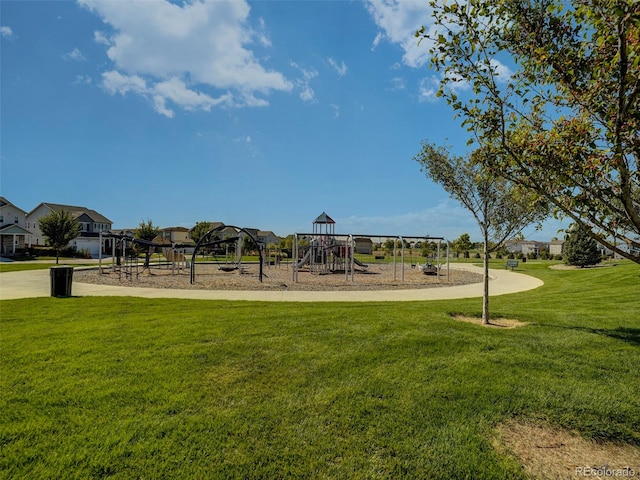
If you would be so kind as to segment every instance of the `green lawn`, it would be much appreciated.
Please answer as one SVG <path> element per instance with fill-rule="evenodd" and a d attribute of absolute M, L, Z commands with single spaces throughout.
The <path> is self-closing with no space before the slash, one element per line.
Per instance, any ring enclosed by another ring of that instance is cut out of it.
<path fill-rule="evenodd" d="M 532 323 L 517 329 L 486 328 L 452 320 L 450 314 L 480 315 L 480 299 L 407 303 L 301 304 L 120 298 L 47 298 L 0 302 L 0 475 L 4 478 L 150 478 L 347 478 L 511 479 L 527 477 L 519 464 L 490 446 L 494 426 L 513 417 L 541 420 L 595 439 L 640 444 L 640 267 L 625 261 L 614 267 L 566 271 L 550 270 L 547 263 L 526 262 L 517 269 L 544 279 L 546 285 L 533 291 L 492 298 L 492 313 Z"/>

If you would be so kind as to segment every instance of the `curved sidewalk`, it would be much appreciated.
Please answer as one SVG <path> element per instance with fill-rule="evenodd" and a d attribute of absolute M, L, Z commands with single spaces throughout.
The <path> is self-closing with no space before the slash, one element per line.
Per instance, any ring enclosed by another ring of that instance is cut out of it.
<path fill-rule="evenodd" d="M 101 285 L 72 282 L 72 296 L 124 296 L 148 298 L 172 298 L 222 300 L 241 300 L 287 302 L 364 302 L 441 300 L 483 297 L 483 283 L 458 286 L 400 290 L 338 291 L 257 291 L 175 289 L 162 289 Z M 48 269 L 19 272 L 0 273 L 0 300 L 43 297 L 50 296 L 50 274 Z M 490 274 L 491 279 L 489 288 L 490 296 L 496 296 L 529 290 L 540 287 L 544 283 L 535 277 L 507 270 L 491 269 Z M 471 265 L 460 265 L 452 264 L 451 269 L 460 269 L 482 273 L 482 268 Z"/>

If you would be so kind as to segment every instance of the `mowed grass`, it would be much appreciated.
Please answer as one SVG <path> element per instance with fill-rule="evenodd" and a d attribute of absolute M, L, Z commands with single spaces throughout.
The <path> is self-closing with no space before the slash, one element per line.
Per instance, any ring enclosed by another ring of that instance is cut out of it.
<path fill-rule="evenodd" d="M 640 268 L 633 264 L 573 271 L 550 270 L 547 264 L 526 263 L 517 270 L 543 278 L 545 285 L 533 291 L 491 298 L 492 314 L 530 322 L 529 326 L 513 329 L 487 328 L 453 320 L 450 314 L 480 315 L 480 299 L 429 302 L 354 304 L 302 304 L 119 298 L 47 298 L 0 302 L 0 475 L 5 478 L 207 478 L 359 478 L 502 479 L 527 478 L 517 461 L 491 447 L 494 427 L 509 418 L 532 419 L 567 428 L 598 441 L 614 441 L 640 445 Z"/>

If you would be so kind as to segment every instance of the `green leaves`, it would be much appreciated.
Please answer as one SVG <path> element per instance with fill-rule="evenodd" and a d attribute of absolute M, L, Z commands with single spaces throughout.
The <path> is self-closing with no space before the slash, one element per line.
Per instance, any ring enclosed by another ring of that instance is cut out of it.
<path fill-rule="evenodd" d="M 591 2 L 552 0 L 499 0 L 495 2 L 472 0 L 463 8 L 456 3 L 431 2 L 434 21 L 431 66 L 443 73 L 438 96 L 444 99 L 469 133 L 469 144 L 477 143 L 484 151 L 500 152 L 495 158 L 488 158 L 483 164 L 494 174 L 532 191 L 606 242 L 609 237 L 623 235 L 626 243 L 640 253 L 640 175 L 638 167 L 640 151 L 640 3 L 632 0 Z M 495 61 L 508 55 L 516 67 L 508 82 L 502 82 Z M 621 255 L 640 263 L 640 256 L 609 245 Z M 461 82 L 471 86 L 464 93 L 455 87 Z"/>
<path fill-rule="evenodd" d="M 81 224 L 74 219 L 70 212 L 63 210 L 52 210 L 49 214 L 39 219 L 39 227 L 42 233 L 45 237 L 50 246 L 56 250 L 56 255 L 73 240 L 79 236 L 81 232 Z M 55 262 L 58 263 L 58 257 Z"/>

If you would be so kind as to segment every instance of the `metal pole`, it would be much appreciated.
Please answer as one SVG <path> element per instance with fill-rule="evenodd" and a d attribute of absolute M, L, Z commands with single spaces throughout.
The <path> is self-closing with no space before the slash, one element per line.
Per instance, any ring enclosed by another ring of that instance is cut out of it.
<path fill-rule="evenodd" d="M 292 281 L 297 284 L 297 273 L 298 251 L 298 234 L 294 232 L 294 238 L 292 257 Z"/>
<path fill-rule="evenodd" d="M 401 243 L 401 258 L 402 262 L 401 269 L 401 281 L 404 282 L 405 278 L 405 243 L 403 238 L 399 236 Z"/>
<path fill-rule="evenodd" d="M 449 241 L 445 239 L 446 243 L 447 261 L 447 282 L 449 282 L 450 277 L 449 258 L 450 254 L 449 249 Z"/>
<path fill-rule="evenodd" d="M 354 239 L 352 235 L 349 235 L 350 239 L 351 257 L 349 262 L 350 264 L 351 275 L 351 279 L 352 283 L 354 281 L 355 265 L 355 256 Z"/>
<path fill-rule="evenodd" d="M 396 279 L 396 256 L 397 244 L 397 240 L 398 239 L 394 238 L 393 243 L 393 260 L 394 258 L 393 265 L 393 274 L 394 282 Z"/>
<path fill-rule="evenodd" d="M 115 272 L 116 270 L 116 257 L 116 243 L 117 239 L 112 237 L 112 272 Z"/>
<path fill-rule="evenodd" d="M 438 240 L 437 251 L 437 256 L 438 262 L 436 266 L 437 275 L 437 279 L 439 283 L 440 274 L 440 270 L 441 262 L 440 263 L 441 255 L 440 250 L 441 240 Z"/>

